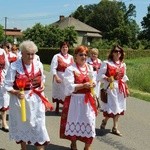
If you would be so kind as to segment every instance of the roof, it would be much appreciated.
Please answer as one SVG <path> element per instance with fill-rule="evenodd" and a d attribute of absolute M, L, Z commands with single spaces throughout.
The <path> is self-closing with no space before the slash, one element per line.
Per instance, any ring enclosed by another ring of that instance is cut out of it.
<path fill-rule="evenodd" d="M 98 33 L 88 33 L 83 36 L 92 37 L 98 37 L 96 38 L 101 37 L 103 36 Z"/>
<path fill-rule="evenodd" d="M 98 30 L 80 21 L 76 19 L 71 16 L 67 17 L 64 17 L 58 21 L 52 24 L 53 25 L 57 25 L 60 27 L 58 28 L 65 29 L 63 28 L 74 26 L 76 31 L 91 32 L 96 33 L 100 33 L 102 32 Z"/>
<path fill-rule="evenodd" d="M 6 31 L 6 35 L 13 36 L 22 36 L 22 32 L 10 31 Z"/>
<path fill-rule="evenodd" d="M 15 29 L 4 29 L 5 34 L 8 36 L 22 36 L 22 34 L 21 29 L 13 28 Z"/>

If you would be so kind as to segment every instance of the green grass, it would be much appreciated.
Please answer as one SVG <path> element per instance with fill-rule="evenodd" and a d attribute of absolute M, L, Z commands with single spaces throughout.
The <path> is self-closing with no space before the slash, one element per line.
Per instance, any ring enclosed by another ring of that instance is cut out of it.
<path fill-rule="evenodd" d="M 48 64 L 43 64 L 44 70 L 49 72 L 50 70 L 50 65 Z"/>
<path fill-rule="evenodd" d="M 142 99 L 143 100 L 150 101 L 150 68 L 150 57 L 145 57 L 141 58 L 129 59 L 125 60 L 127 67 L 127 76 L 129 77 L 129 81 L 128 84 L 131 92 L 131 96 Z"/>
<path fill-rule="evenodd" d="M 142 57 L 144 58 L 127 59 L 126 58 L 125 62 L 127 66 L 127 75 L 129 79 L 128 85 L 129 85 L 130 92 L 132 97 L 134 97 L 138 98 L 142 100 L 149 101 L 150 103 L 150 68 L 150 57 Z M 44 64 L 44 70 L 45 70 L 49 72 L 50 70 L 50 65 L 46 64 Z"/>

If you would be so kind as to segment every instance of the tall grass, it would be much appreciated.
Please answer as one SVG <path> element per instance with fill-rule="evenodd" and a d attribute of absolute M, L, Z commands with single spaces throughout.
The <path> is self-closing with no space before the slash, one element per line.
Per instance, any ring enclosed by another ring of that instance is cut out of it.
<path fill-rule="evenodd" d="M 132 96 L 145 100 L 150 101 L 150 68 L 149 70 L 150 66 L 150 57 L 141 57 L 143 58 L 127 59 L 125 60 L 127 67 L 127 74 L 129 78 L 129 84 L 128 82 L 129 87 L 131 90 L 131 96 Z"/>

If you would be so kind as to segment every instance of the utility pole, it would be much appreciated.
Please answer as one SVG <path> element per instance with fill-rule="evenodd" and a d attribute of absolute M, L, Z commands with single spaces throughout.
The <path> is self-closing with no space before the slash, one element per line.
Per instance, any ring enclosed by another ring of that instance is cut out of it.
<path fill-rule="evenodd" d="M 6 34 L 7 24 L 7 17 L 5 17 L 5 43 L 6 41 L 6 36 L 7 38 Z"/>

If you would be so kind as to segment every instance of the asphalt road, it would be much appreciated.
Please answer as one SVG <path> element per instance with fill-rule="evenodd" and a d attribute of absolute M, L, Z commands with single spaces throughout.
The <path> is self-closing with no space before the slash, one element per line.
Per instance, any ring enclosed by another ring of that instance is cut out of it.
<path fill-rule="evenodd" d="M 101 123 L 102 117 L 102 113 L 99 114 L 97 118 L 96 125 L 96 137 L 92 145 L 92 150 L 150 150 L 150 103 L 148 102 L 131 97 L 130 96 L 127 100 L 127 111 L 126 111 L 124 116 L 120 117 L 120 123 L 119 128 L 123 135 L 123 137 L 121 137 L 111 134 L 112 123 L 113 125 L 112 119 L 110 120 L 109 121 L 107 125 L 105 130 L 100 130 L 99 127 Z M 46 124 L 49 134 L 51 140 L 51 144 L 46 147 L 46 150 L 69 150 L 70 143 L 68 140 L 64 140 L 59 138 L 59 133 L 60 115 L 57 115 L 53 112 L 47 112 L 46 115 Z M 9 138 L 9 133 L 6 133 L 0 130 L 0 150 L 4 148 L 7 150 L 20 150 L 20 145 L 17 145 L 14 141 L 10 141 Z M 46 79 L 46 86 L 45 93 L 46 95 L 49 99 L 51 102 L 51 78 L 50 73 L 46 72 L 45 71 Z M 84 148 L 84 144 L 79 141 L 77 142 L 78 146 L 78 150 L 83 150 Z M 27 148 L 29 150 L 34 150 L 37 149 L 33 146 L 28 145 Z"/>

